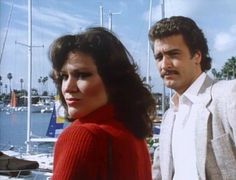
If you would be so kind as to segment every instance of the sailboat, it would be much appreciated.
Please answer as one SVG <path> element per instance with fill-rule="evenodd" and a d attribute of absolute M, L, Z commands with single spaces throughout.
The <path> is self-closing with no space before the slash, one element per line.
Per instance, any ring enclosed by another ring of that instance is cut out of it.
<path fill-rule="evenodd" d="M 46 136 L 54 138 L 57 138 L 61 133 L 63 131 L 65 119 L 65 111 L 60 102 L 58 96 L 55 101 L 55 102 L 53 110 L 51 117 L 51 118 L 46 135 Z"/>
<path fill-rule="evenodd" d="M 31 126 L 32 101 L 31 91 L 32 87 L 32 0 L 28 0 L 28 45 L 27 43 L 28 51 L 28 85 L 27 92 L 28 90 L 27 101 L 27 126 L 26 149 L 26 153 L 19 152 L 15 152 L 13 148 L 13 150 L 4 151 L 4 155 L 6 154 L 10 158 L 14 159 L 15 157 L 20 159 L 20 161 L 26 161 L 24 160 L 34 161 L 38 163 L 39 167 L 36 171 L 29 169 L 32 172 L 37 175 L 42 173 L 44 176 L 50 177 L 51 175 L 53 163 L 53 152 L 45 153 L 34 151 L 34 143 L 38 143 L 45 142 L 53 143 L 57 141 L 57 136 L 61 133 L 64 127 L 64 111 L 61 105 L 59 100 L 56 100 L 54 106 L 50 121 L 47 132 L 45 137 L 32 137 Z M 11 101 L 9 106 L 16 107 L 16 95 L 14 91 L 12 91 L 11 96 Z M 0 179 L 4 179 L 4 177 L 0 175 Z M 47 175 L 44 173 L 48 173 Z"/>
<path fill-rule="evenodd" d="M 11 96 L 10 103 L 10 107 L 15 108 L 16 106 L 16 95 L 14 90 L 12 91 L 11 92 Z"/>
<path fill-rule="evenodd" d="M 6 114 L 10 114 L 15 111 L 19 111 L 18 110 L 16 106 L 17 102 L 16 98 L 16 94 L 14 90 L 11 90 L 10 93 L 10 101 L 8 105 L 4 108 L 4 105 L 2 109 L 4 111 L 6 111 Z"/>
<path fill-rule="evenodd" d="M 53 151 L 51 152 L 47 152 L 47 153 L 35 151 L 31 151 L 31 153 L 23 153 L 15 152 L 13 147 L 13 150 L 2 151 L 7 158 L 11 159 L 15 159 L 21 163 L 27 163 L 29 164 L 31 168 L 18 170 L 14 175 L 17 179 L 22 176 L 22 173 L 27 172 L 27 177 L 36 177 L 39 175 L 49 178 L 52 176 L 53 162 Z M 56 142 L 57 138 L 60 134 L 63 131 L 65 122 L 64 113 L 64 109 L 61 104 L 59 100 L 56 100 L 54 106 L 51 116 L 47 131 L 44 137 L 32 137 L 32 134 L 30 139 L 30 143 L 36 143 L 37 147 L 46 143 L 47 147 L 52 145 Z M 5 178 L 1 174 L 2 171 L 5 175 L 14 176 L 11 174 L 11 170 L 7 169 L 3 170 L 0 169 L 0 179 Z M 11 179 L 16 179 L 13 177 L 11 177 Z M 31 166 L 32 163 L 35 166 Z M 47 146 L 47 143 L 51 143 L 49 144 Z"/>
<path fill-rule="evenodd" d="M 58 96 L 56 96 L 55 99 L 55 101 L 53 109 L 50 120 L 46 134 L 46 137 L 38 137 L 34 138 L 32 137 L 30 138 L 30 142 L 56 142 L 57 138 L 63 130 L 64 129 L 65 117 L 65 111 L 62 105 L 61 104 Z"/>

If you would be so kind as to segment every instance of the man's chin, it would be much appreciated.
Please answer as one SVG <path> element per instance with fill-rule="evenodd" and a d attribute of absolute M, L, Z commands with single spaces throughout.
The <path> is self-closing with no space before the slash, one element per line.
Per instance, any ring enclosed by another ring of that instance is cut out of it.
<path fill-rule="evenodd" d="M 174 83 L 165 83 L 165 85 L 167 88 L 175 90 L 176 87 Z"/>
<path fill-rule="evenodd" d="M 167 80 L 165 80 L 164 83 L 166 87 L 171 88 L 173 87 L 173 81 Z"/>

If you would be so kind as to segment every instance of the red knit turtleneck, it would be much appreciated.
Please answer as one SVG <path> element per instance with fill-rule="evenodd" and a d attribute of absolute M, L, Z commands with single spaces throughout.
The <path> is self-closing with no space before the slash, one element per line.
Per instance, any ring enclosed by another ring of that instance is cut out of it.
<path fill-rule="evenodd" d="M 112 148 L 112 166 L 111 168 L 113 180 L 151 180 L 151 165 L 150 158 L 145 141 L 138 139 L 130 132 L 118 121 L 115 119 L 114 110 L 110 104 L 102 107 L 85 117 L 75 121 L 68 127 L 63 132 L 59 137 L 55 147 L 54 157 L 53 180 L 88 180 L 107 179 L 108 169 L 108 150 L 110 145 Z M 111 138 L 111 141 L 107 140 Z"/>

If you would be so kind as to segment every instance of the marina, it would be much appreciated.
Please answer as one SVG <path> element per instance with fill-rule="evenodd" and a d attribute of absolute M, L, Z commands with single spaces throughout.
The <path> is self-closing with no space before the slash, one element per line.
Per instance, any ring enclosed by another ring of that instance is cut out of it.
<path fill-rule="evenodd" d="M 35 161 L 39 163 L 39 167 L 36 169 L 30 170 L 30 174 L 26 176 L 24 175 L 20 175 L 16 177 L 10 177 L 5 175 L 0 175 L 0 179 L 25 179 L 44 180 L 48 179 L 52 176 L 53 160 L 53 148 L 56 138 L 46 136 L 50 126 L 50 122 L 53 118 L 52 113 L 32 113 L 31 129 L 30 134 L 31 134 L 30 143 L 30 150 L 31 151 L 27 152 L 26 140 L 27 136 L 27 111 L 14 111 L 9 114 L 4 111 L 0 111 L 0 151 L 9 156 L 32 161 Z M 154 149 L 158 146 L 160 129 L 159 123 L 155 123 L 153 130 L 154 136 L 148 140 L 150 156 L 154 154 Z M 53 134 L 57 136 L 56 132 Z M 66 127 L 66 123 L 63 125 Z M 0 173 L 1 174 L 1 169 Z M 3 172 L 7 171 L 2 171 Z"/>
<path fill-rule="evenodd" d="M 25 159 L 39 162 L 39 168 L 31 172 L 31 173 L 28 177 L 24 177 L 24 179 L 46 179 L 50 174 L 52 170 L 53 148 L 54 142 L 31 142 L 31 149 L 30 153 L 26 153 L 26 144 L 25 144 L 27 132 L 27 121 L 26 123 L 27 112 L 23 112 L 15 111 L 9 114 L 1 110 L 0 115 L 0 150 L 5 154 L 22 159 Z M 46 137 L 46 133 L 48 128 L 51 116 L 51 113 L 32 113 L 32 125 L 31 134 L 38 137 Z M 0 179 L 4 178 L 4 176 L 0 176 Z"/>
<path fill-rule="evenodd" d="M 52 119 L 53 107 L 52 101 L 46 102 L 42 95 L 45 95 L 48 99 L 49 92 L 45 83 L 47 80 L 43 82 L 44 78 L 40 77 L 38 82 L 43 85 L 41 89 L 39 88 L 37 92 L 33 89 L 33 85 L 36 81 L 32 77 L 34 76 L 32 67 L 33 61 L 33 56 L 32 51 L 35 46 L 33 42 L 32 33 L 32 1 L 28 0 L 27 9 L 28 17 L 28 21 L 27 25 L 28 29 L 28 39 L 26 44 L 15 41 L 15 44 L 26 46 L 28 50 L 27 54 L 28 58 L 27 65 L 28 66 L 27 73 L 27 90 L 23 89 L 22 86 L 24 79 L 20 79 L 21 85 L 21 90 L 16 90 L 11 80 L 13 79 L 13 71 L 8 73 L 7 77 L 9 81 L 9 88 L 5 84 L 6 90 L 5 95 L 9 95 L 10 104 L 4 102 L 0 104 L 1 109 L 0 114 L 0 150 L 6 155 L 12 158 L 24 159 L 25 160 L 36 161 L 39 165 L 39 167 L 35 169 L 25 169 L 18 171 L 19 173 L 15 175 L 17 179 L 48 179 L 52 176 L 53 158 L 53 147 L 56 140 L 55 136 L 56 136 L 62 131 L 56 131 L 50 134 L 49 129 L 50 126 L 56 126 L 56 124 L 50 124 L 50 120 Z M 17 94 L 24 106 L 17 104 L 15 90 L 23 94 L 21 95 Z M 109 13 L 109 29 L 112 30 L 112 24 L 111 17 L 116 13 Z M 4 175 L 1 175 L 0 179 L 15 179 L 15 178 Z M 8 22 L 10 22 L 13 8 L 13 0 L 12 2 L 11 9 Z M 6 171 L 0 170 L 0 174 L 3 172 L 9 174 L 11 170 Z M 31 173 L 24 175 L 24 171 L 28 171 Z M 100 11 L 100 15 L 103 15 L 103 11 Z M 35 101 L 34 98 L 39 98 L 39 100 Z M 7 40 L 7 32 L 5 37 Z M 1 99 L 5 100 L 5 97 Z"/>

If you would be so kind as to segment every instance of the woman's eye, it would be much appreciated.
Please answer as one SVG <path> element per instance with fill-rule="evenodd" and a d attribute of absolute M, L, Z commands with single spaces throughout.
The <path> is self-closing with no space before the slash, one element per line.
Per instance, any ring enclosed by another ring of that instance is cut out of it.
<path fill-rule="evenodd" d="M 75 76 L 79 79 L 86 79 L 86 78 L 91 76 L 93 74 L 86 72 L 81 72 L 79 73 Z"/>
<path fill-rule="evenodd" d="M 68 79 L 68 75 L 66 74 L 60 74 L 59 77 L 61 80 L 65 80 Z"/>

